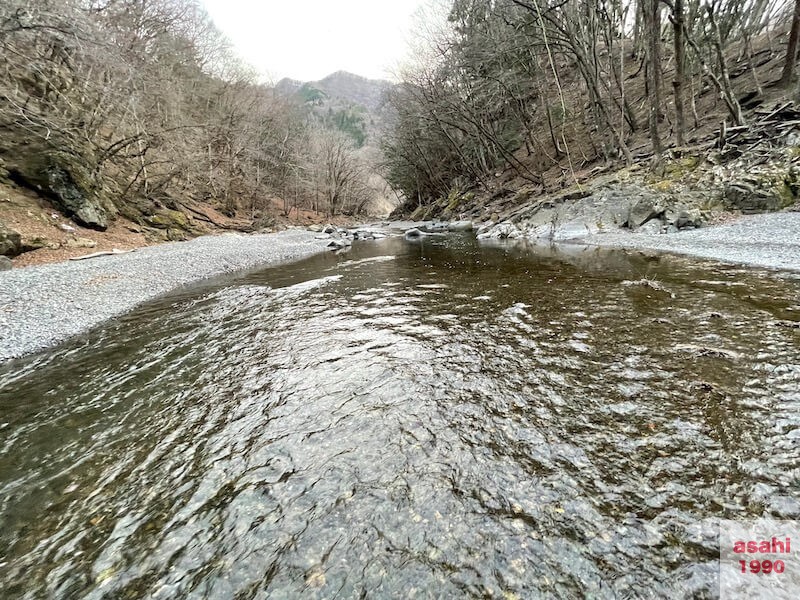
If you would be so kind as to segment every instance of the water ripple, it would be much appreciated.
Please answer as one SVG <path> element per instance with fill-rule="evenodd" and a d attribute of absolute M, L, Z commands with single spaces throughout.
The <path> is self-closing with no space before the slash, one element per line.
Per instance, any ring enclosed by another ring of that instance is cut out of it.
<path fill-rule="evenodd" d="M 797 328 L 769 325 L 796 317 L 798 282 L 672 260 L 653 261 L 617 253 L 532 254 L 439 238 L 420 244 L 355 245 L 346 257 L 327 256 L 214 284 L 160 300 L 59 349 L 0 368 L 0 582 L 11 597 L 101 598 L 432 597 L 617 597 L 637 588 L 661 596 L 714 596 L 716 588 L 716 518 L 800 517 L 800 348 Z M 628 284 L 645 276 L 658 278 L 676 297 Z"/>

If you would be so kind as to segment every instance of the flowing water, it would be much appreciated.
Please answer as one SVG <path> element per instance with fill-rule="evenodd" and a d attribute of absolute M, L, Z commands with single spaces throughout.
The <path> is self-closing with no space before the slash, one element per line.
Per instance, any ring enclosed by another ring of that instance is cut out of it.
<path fill-rule="evenodd" d="M 800 517 L 800 285 L 795 278 L 680 259 L 574 248 L 561 251 L 482 247 L 468 237 L 433 237 L 416 244 L 395 238 L 355 245 L 349 254 L 318 256 L 302 262 L 208 283 L 159 300 L 45 354 L 0 366 L 0 590 L 8 598 L 355 598 L 715 597 L 718 573 L 717 518 Z M 646 276 L 655 284 L 633 284 Z"/>

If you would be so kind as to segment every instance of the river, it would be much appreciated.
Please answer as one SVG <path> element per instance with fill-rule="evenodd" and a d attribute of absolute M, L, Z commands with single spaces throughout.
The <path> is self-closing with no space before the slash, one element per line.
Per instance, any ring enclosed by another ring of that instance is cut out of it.
<path fill-rule="evenodd" d="M 0 365 L 0 588 L 8 598 L 408 598 L 661 597 L 716 597 L 718 574 L 717 519 L 800 518 L 800 282 L 795 277 L 677 258 L 583 248 L 543 249 L 480 245 L 469 236 L 433 236 L 414 243 L 395 238 L 353 245 L 352 251 L 216 280 L 169 295 L 43 354 Z"/>

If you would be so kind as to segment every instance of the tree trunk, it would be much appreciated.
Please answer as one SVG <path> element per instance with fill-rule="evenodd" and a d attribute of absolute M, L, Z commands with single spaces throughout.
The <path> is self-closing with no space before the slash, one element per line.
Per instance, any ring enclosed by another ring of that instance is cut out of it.
<path fill-rule="evenodd" d="M 674 37 L 675 61 L 675 74 L 673 82 L 676 123 L 676 141 L 678 146 L 683 146 L 685 142 L 684 138 L 685 132 L 684 103 L 684 87 L 685 49 L 683 35 L 684 12 L 683 5 L 683 0 L 675 0 L 674 5 L 673 23 Z"/>
<path fill-rule="evenodd" d="M 714 14 L 714 9 L 712 5 L 706 5 L 706 9 L 714 36 L 714 45 L 719 66 L 720 76 L 725 101 L 731 112 L 736 126 L 744 124 L 741 108 L 731 86 L 726 60 L 724 54 L 722 36 Z"/>
<path fill-rule="evenodd" d="M 649 128 L 654 156 L 654 163 L 659 164 L 663 150 L 658 128 L 658 123 L 661 103 L 660 94 L 660 73 L 661 69 L 660 58 L 660 19 L 659 0 L 648 0 L 645 10 L 645 16 L 647 20 L 648 52 L 648 66 L 647 70 L 648 88 L 650 102 L 649 121 Z"/>
<path fill-rule="evenodd" d="M 797 53 L 798 43 L 798 39 L 800 36 L 800 0 L 795 0 L 793 15 L 786 57 L 782 74 L 779 84 L 781 87 L 788 88 L 792 83 Z"/>

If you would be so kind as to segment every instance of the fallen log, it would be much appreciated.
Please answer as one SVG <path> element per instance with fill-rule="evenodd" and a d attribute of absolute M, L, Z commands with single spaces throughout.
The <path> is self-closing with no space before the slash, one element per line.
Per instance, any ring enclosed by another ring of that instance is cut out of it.
<path fill-rule="evenodd" d="M 84 260 L 98 257 L 103 256 L 112 255 L 116 255 L 129 253 L 135 251 L 135 249 L 131 250 L 121 250 L 116 248 L 110 251 L 102 251 L 76 257 L 72 257 L 68 260 L 73 261 Z"/>

